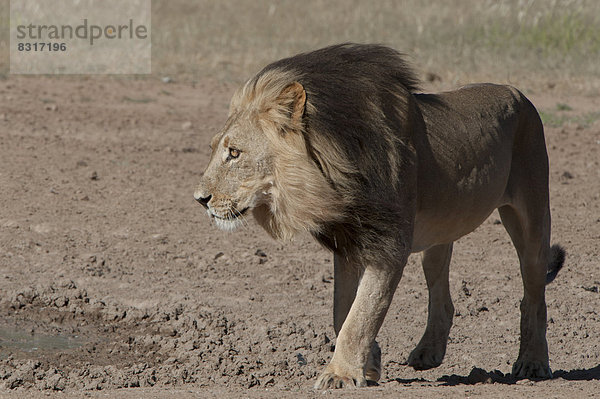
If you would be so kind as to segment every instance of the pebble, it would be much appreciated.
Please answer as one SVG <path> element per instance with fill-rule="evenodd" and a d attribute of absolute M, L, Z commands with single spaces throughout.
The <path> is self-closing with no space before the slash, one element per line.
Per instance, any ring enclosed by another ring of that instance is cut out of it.
<path fill-rule="evenodd" d="M 41 234 L 45 234 L 49 233 L 53 230 L 53 226 L 47 223 L 43 223 L 31 226 L 31 230 L 37 233 Z"/>
<path fill-rule="evenodd" d="M 18 228 L 19 226 L 17 221 L 11 220 L 7 220 L 2 226 L 6 228 Z"/>

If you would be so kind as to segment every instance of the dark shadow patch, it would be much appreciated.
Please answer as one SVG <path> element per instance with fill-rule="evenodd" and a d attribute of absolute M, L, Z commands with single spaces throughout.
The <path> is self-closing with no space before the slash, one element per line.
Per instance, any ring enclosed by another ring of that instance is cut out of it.
<path fill-rule="evenodd" d="M 415 383 L 427 383 L 428 381 L 423 378 L 414 378 L 406 379 L 400 378 L 397 378 L 389 380 L 386 382 L 396 382 L 400 384 L 407 385 L 409 385 Z"/>
<path fill-rule="evenodd" d="M 592 368 L 586 369 L 579 369 L 568 371 L 562 370 L 558 370 L 553 373 L 554 378 L 561 378 L 566 380 L 575 381 L 585 381 L 600 380 L 600 364 Z"/>
<path fill-rule="evenodd" d="M 437 380 L 443 386 L 471 385 L 480 384 L 497 384 L 513 385 L 519 380 L 509 373 L 505 374 L 497 370 L 489 372 L 483 369 L 475 367 L 471 371 L 468 376 L 461 376 L 456 374 L 443 376 Z M 578 369 L 569 371 L 559 370 L 553 372 L 553 379 L 562 379 L 572 381 L 587 381 L 600 380 L 600 365 L 587 369 Z M 419 380 L 404 380 L 396 379 L 400 382 L 405 383 L 417 382 Z M 544 379 L 529 379 L 533 381 L 541 381 Z"/>
<path fill-rule="evenodd" d="M 492 384 L 496 383 L 510 385 L 515 384 L 518 380 L 510 374 L 505 374 L 498 370 L 491 371 L 489 372 L 483 369 L 475 367 L 471 371 L 468 376 L 462 376 L 454 374 L 449 376 L 445 375 L 438 379 L 438 382 L 442 382 L 442 386 L 472 385 L 479 384 Z"/>

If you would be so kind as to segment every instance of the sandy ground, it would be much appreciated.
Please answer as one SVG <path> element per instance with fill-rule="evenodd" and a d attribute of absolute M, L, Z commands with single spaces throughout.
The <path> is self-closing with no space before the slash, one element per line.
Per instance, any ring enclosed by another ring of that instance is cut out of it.
<path fill-rule="evenodd" d="M 569 253 L 564 269 L 547 291 L 550 357 L 555 379 L 541 382 L 515 381 L 508 375 L 518 350 L 518 309 L 522 292 L 516 254 L 497 214 L 493 214 L 477 231 L 456 243 L 451 270 L 451 285 L 456 314 L 446 357 L 440 368 L 417 373 L 403 364 L 422 333 L 426 321 L 427 295 L 418 255 L 411 257 L 379 337 L 383 353 L 384 372 L 380 385 L 363 390 L 316 392 L 311 389 L 315 376 L 332 355 L 332 257 L 308 236 L 284 245 L 273 241 L 253 222 L 233 235 L 216 230 L 191 195 L 209 155 L 208 140 L 224 121 L 233 86 L 208 80 L 189 84 L 142 80 L 99 78 L 29 78 L 12 76 L 0 81 L 0 397 L 221 397 L 429 397 L 600 397 L 600 146 L 600 122 L 568 122 L 559 127 L 547 127 L 553 220 L 553 241 L 563 244 Z M 540 109 L 556 110 L 557 103 L 570 104 L 565 117 L 600 110 L 599 98 L 583 98 L 543 90 L 529 93 Z"/>

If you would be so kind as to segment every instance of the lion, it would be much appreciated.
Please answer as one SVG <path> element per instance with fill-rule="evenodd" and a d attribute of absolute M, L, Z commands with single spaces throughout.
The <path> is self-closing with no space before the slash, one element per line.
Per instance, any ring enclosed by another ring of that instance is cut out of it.
<path fill-rule="evenodd" d="M 547 154 L 542 123 L 534 105 L 519 91 L 507 85 L 476 84 L 437 94 L 418 93 L 418 80 L 399 52 L 384 46 L 346 43 L 276 61 L 262 69 L 233 95 L 226 124 L 211 140 L 212 155 L 194 195 L 221 229 L 234 230 L 249 212 L 272 237 L 286 241 L 300 232 L 308 232 L 334 254 L 334 328 L 337 338 L 334 355 L 314 385 L 319 389 L 367 385 L 367 381 L 377 381 L 381 374 L 381 351 L 375 340 L 410 254 L 420 252 L 429 295 L 427 326 L 419 343 L 409 356 L 407 364 L 420 371 L 441 365 L 454 315 L 448 278 L 453 242 L 476 229 L 497 208 L 518 254 L 524 289 L 521 310 L 520 351 L 511 371 L 516 378 L 551 378 L 546 337 L 545 286 L 557 276 L 566 255 L 559 245 L 550 246 L 550 220 Z"/>

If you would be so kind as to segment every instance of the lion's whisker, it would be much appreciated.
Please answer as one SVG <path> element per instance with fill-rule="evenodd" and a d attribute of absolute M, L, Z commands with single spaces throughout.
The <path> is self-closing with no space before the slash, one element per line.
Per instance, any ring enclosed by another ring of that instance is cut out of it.
<path fill-rule="evenodd" d="M 237 214 L 237 218 L 240 219 L 241 223 L 244 228 L 248 228 L 249 226 L 249 225 L 243 214 L 236 208 L 238 207 L 233 206 L 231 211 L 235 213 L 233 214 Z"/>

